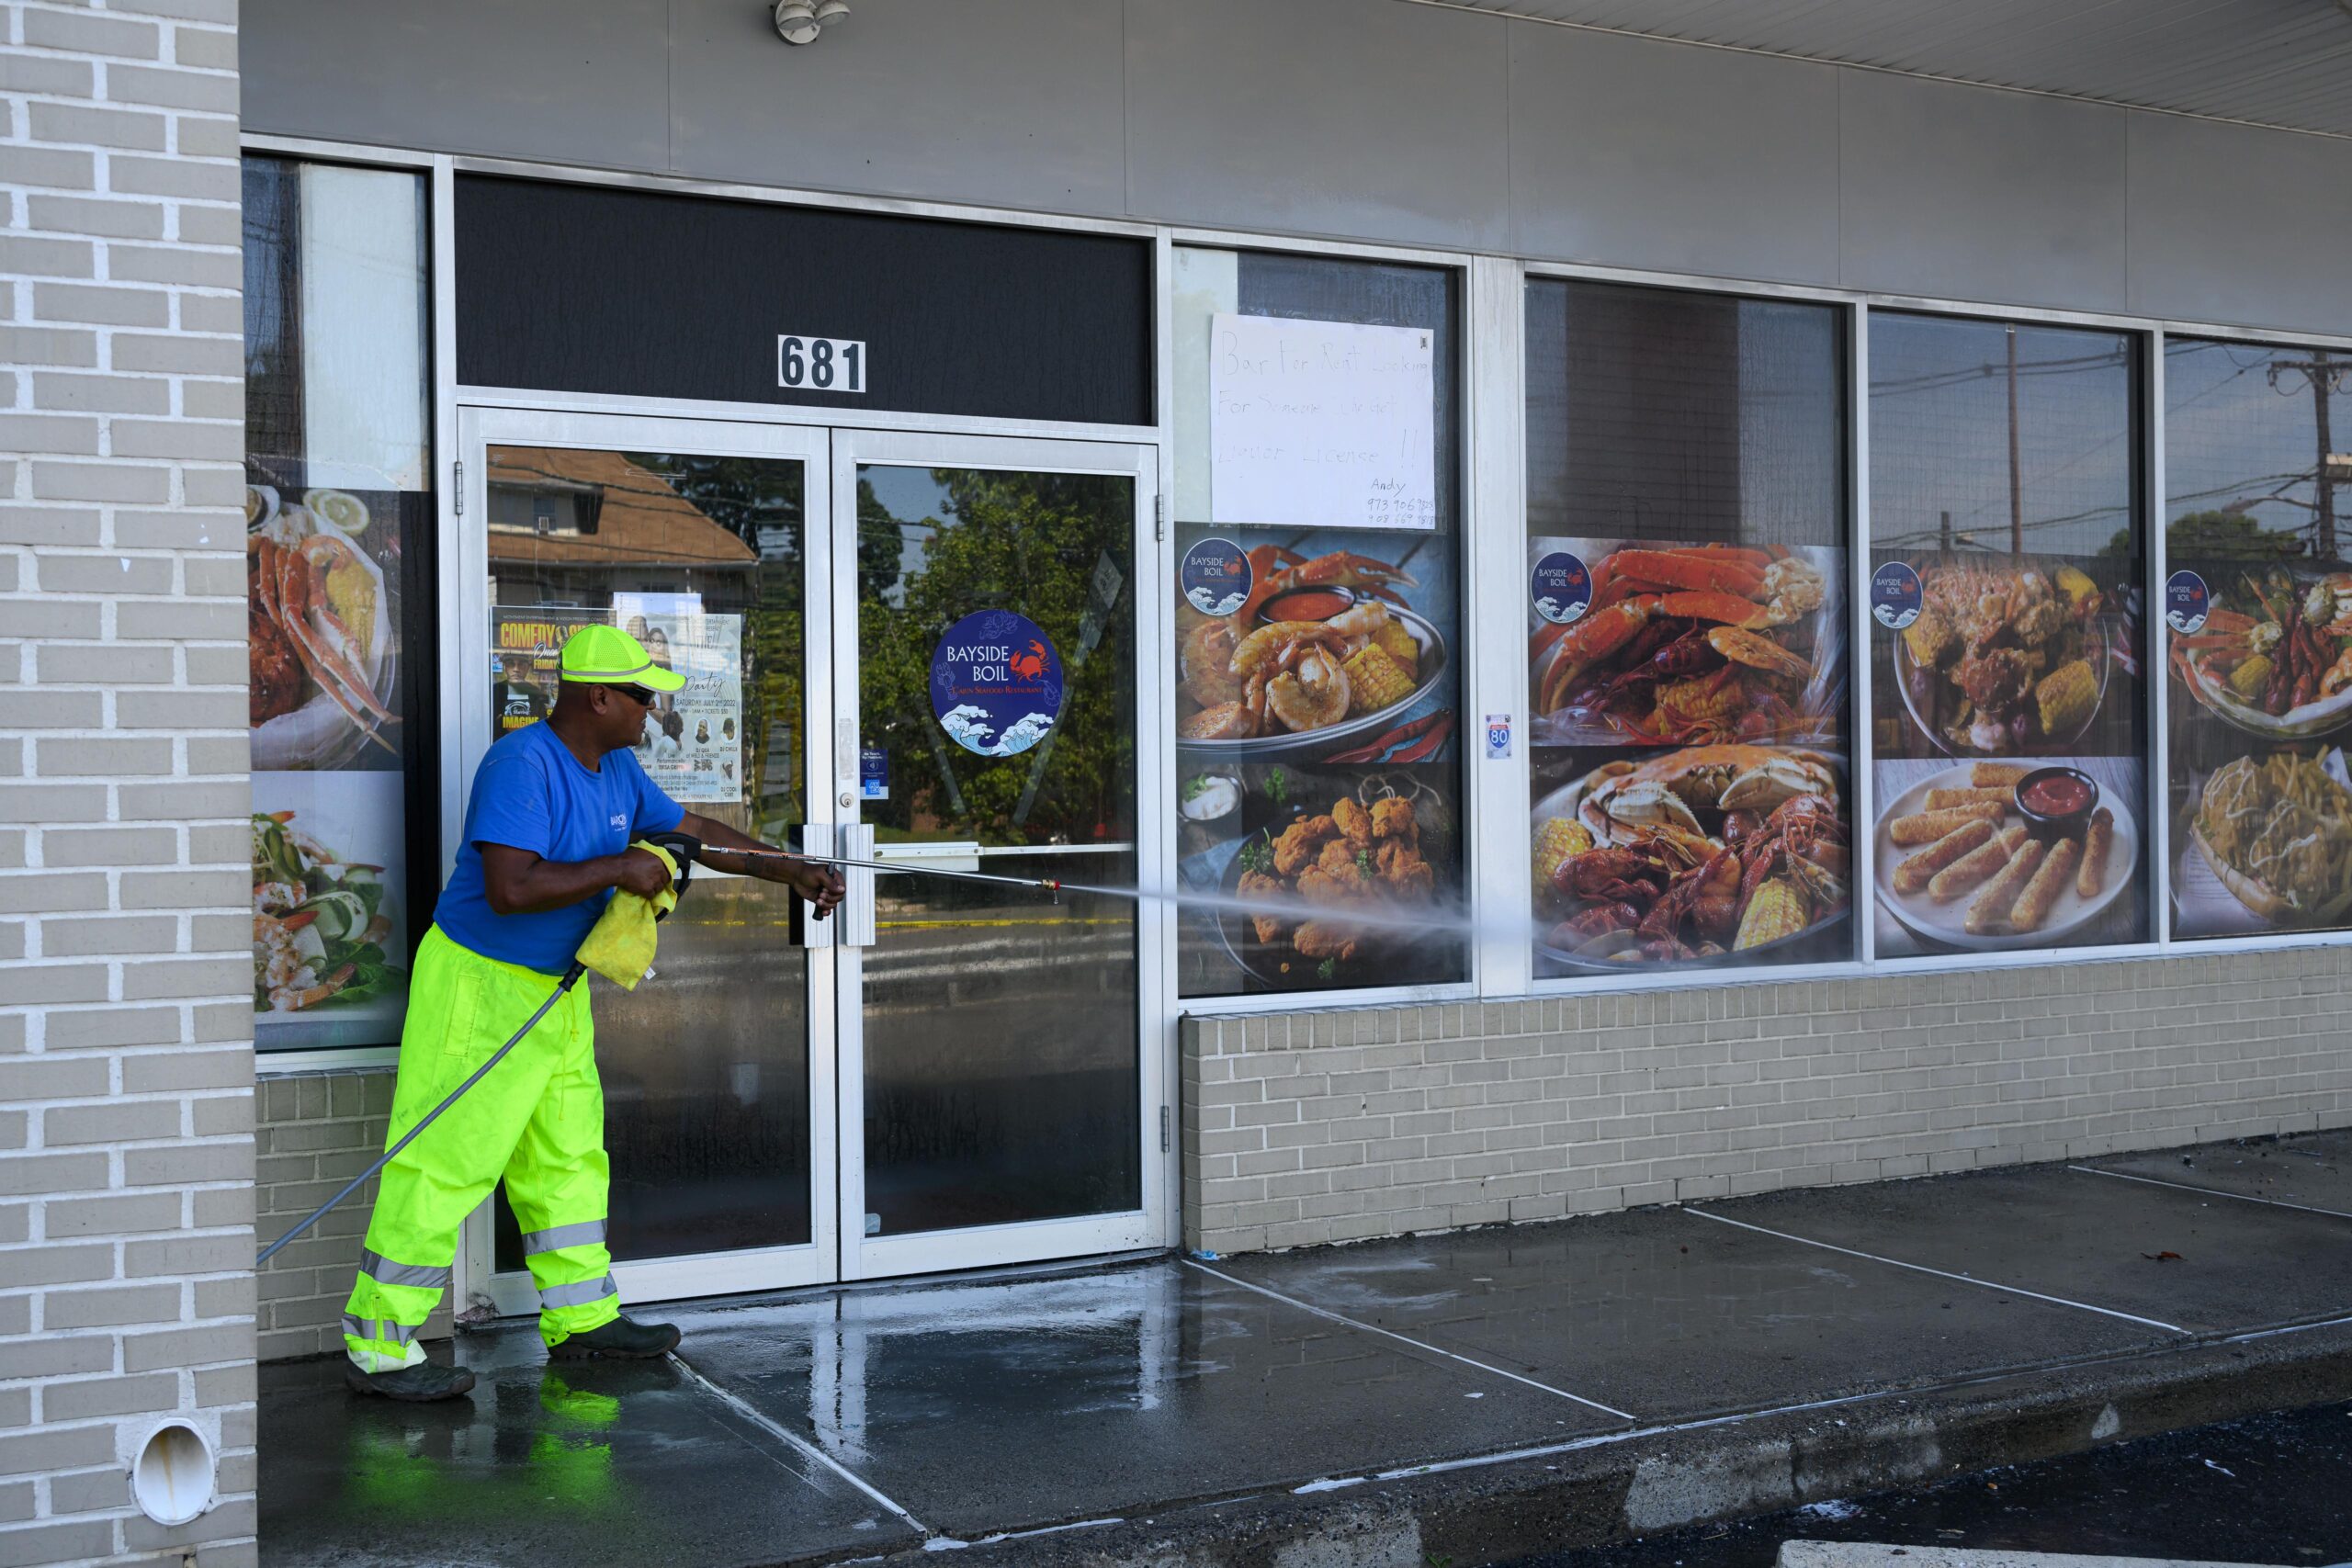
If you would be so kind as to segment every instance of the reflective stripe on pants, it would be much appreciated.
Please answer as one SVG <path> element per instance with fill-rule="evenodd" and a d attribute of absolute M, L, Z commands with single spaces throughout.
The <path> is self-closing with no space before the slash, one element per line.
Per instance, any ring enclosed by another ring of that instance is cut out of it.
<path fill-rule="evenodd" d="M 356 1360 L 410 1346 L 446 1289 L 462 1221 L 501 1180 L 526 1235 L 555 1238 L 526 1259 L 543 1296 L 540 1331 L 548 1344 L 598 1326 L 618 1315 L 603 1235 L 609 1168 L 603 1145 L 604 1105 L 595 1066 L 588 993 L 584 983 L 561 999 L 514 1050 L 386 1168 L 368 1229 L 363 1263 L 346 1309 L 345 1340 Z M 428 931 L 413 975 L 387 1145 L 397 1140 L 514 1034 L 554 989 L 555 978 L 472 953 L 435 928 Z M 600 1286 L 596 1294 L 565 1304 L 546 1303 L 549 1290 Z M 352 1323 L 404 1326 L 408 1339 L 356 1332 Z"/>

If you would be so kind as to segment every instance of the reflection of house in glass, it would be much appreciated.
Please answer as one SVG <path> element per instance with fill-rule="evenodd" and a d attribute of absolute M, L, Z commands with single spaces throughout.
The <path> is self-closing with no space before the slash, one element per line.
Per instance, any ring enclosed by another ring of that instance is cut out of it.
<path fill-rule="evenodd" d="M 714 646 L 737 652 L 734 623 L 718 637 L 717 617 L 740 617 L 742 713 L 701 717 L 717 730 L 735 719 L 740 750 L 729 766 L 742 783 L 751 814 L 740 825 L 798 819 L 795 740 L 800 728 L 802 479 L 797 462 L 537 446 L 491 446 L 487 453 L 487 548 L 492 615 L 516 650 L 501 660 L 496 710 L 527 724 L 541 716 L 555 697 L 553 649 L 570 626 L 611 618 L 643 638 L 658 661 L 673 663 L 672 639 L 711 619 Z M 657 701 L 655 721 L 675 740 L 687 734 L 672 699 Z"/>
<path fill-rule="evenodd" d="M 628 455 L 604 450 L 493 446 L 488 461 L 488 549 L 495 604 L 610 608 L 615 592 L 699 594 L 705 612 L 742 613 L 755 597 L 760 551 L 673 488 L 671 479 Z"/>

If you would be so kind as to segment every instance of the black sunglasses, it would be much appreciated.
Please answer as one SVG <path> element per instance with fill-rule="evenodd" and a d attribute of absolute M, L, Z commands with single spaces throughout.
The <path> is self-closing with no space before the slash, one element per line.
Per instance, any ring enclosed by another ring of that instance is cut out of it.
<path fill-rule="evenodd" d="M 609 685 L 608 689 L 628 698 L 641 707 L 650 707 L 655 700 L 656 694 L 641 686 L 630 685 Z"/>

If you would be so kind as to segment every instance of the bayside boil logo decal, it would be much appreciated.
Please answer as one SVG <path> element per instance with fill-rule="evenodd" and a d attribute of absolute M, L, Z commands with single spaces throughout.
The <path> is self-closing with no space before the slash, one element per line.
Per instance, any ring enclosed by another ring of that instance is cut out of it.
<path fill-rule="evenodd" d="M 1870 584 L 1871 615 L 1886 628 L 1901 632 L 1917 619 L 1922 607 L 1923 592 L 1920 577 L 1907 563 L 1890 560 L 1875 570 Z"/>
<path fill-rule="evenodd" d="M 960 619 L 942 638 L 932 656 L 930 687 L 934 712 L 943 729 L 960 747 L 978 755 L 996 757 L 1015 755 L 1035 747 L 1057 722 L 1064 694 L 1063 666 L 1048 637 L 1035 623 L 1014 612 L 991 609 Z"/>
<path fill-rule="evenodd" d="M 2166 582 L 2165 611 L 2166 624 L 2177 635 L 2189 636 L 2197 634 L 2206 624 L 2211 610 L 2211 597 L 2208 586 L 2199 573 L 2185 570 L 2172 572 Z"/>
<path fill-rule="evenodd" d="M 1591 601 L 1591 579 L 1584 562 L 1573 553 L 1557 551 L 1546 554 L 1535 564 L 1531 574 L 1531 601 L 1539 616 L 1555 625 L 1571 624 L 1584 615 Z"/>
<path fill-rule="evenodd" d="M 1228 616 L 1239 611 L 1252 587 L 1254 575 L 1246 553 L 1233 541 L 1214 536 L 1202 539 L 1186 550 L 1180 564 L 1181 587 L 1188 603 L 1202 614 L 1213 616 Z"/>

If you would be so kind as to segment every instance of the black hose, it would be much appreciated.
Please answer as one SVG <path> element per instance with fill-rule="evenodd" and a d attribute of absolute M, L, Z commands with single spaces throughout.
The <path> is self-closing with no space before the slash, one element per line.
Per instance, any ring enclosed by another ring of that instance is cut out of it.
<path fill-rule="evenodd" d="M 434 1121 L 472 1088 L 533 1029 L 585 973 L 585 966 L 575 960 L 563 975 L 553 992 L 510 1039 L 369 1167 L 322 1204 L 260 1252 L 256 1259 L 256 1269 L 341 1202 L 371 1178 L 377 1175 Z"/>

